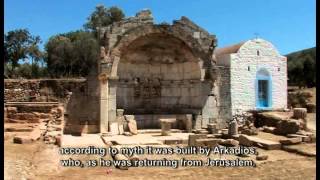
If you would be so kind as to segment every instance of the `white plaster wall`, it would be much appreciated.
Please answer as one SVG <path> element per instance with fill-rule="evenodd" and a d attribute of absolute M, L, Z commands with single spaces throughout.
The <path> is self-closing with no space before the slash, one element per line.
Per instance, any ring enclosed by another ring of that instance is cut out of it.
<path fill-rule="evenodd" d="M 287 107 L 287 64 L 286 57 L 280 55 L 278 52 L 270 42 L 260 39 L 248 40 L 239 50 L 238 53 L 231 54 L 230 67 L 231 95 L 232 113 L 233 115 L 244 111 L 256 109 L 256 92 L 255 88 L 256 78 L 256 74 L 259 69 L 263 67 L 267 69 L 271 75 L 272 81 L 272 109 L 283 109 Z M 259 57 L 257 54 L 257 50 L 259 50 Z M 248 66 L 250 66 L 250 71 L 248 71 Z M 280 68 L 280 71 L 277 69 Z"/>

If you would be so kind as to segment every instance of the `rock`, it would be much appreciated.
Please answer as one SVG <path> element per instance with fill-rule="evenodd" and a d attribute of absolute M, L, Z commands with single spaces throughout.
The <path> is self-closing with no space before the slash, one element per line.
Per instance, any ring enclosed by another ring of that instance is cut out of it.
<path fill-rule="evenodd" d="M 238 140 L 240 145 L 246 146 L 250 147 L 253 146 L 253 142 L 249 140 L 250 139 L 246 137 L 248 136 L 242 135 L 240 133 Z"/>
<path fill-rule="evenodd" d="M 188 146 L 196 146 L 196 140 L 199 139 L 204 139 L 208 137 L 204 134 L 191 134 L 190 136 L 189 134 L 188 142 Z"/>
<path fill-rule="evenodd" d="M 275 127 L 272 127 L 264 126 L 263 131 L 264 132 L 270 133 L 274 133 Z"/>
<path fill-rule="evenodd" d="M 257 113 L 256 118 L 256 123 L 255 121 L 256 127 L 268 126 L 275 127 L 276 127 L 278 123 L 278 122 L 283 120 L 283 117 L 279 115 L 272 112 L 264 112 L 262 113 Z"/>
<path fill-rule="evenodd" d="M 21 144 L 25 144 L 32 143 L 32 139 L 28 136 L 15 136 L 13 139 L 13 143 Z"/>
<path fill-rule="evenodd" d="M 138 134 L 137 125 L 135 120 L 129 120 L 128 122 L 128 126 L 130 133 L 134 135 Z"/>
<path fill-rule="evenodd" d="M 311 138 L 308 136 L 304 135 L 292 134 L 288 134 L 287 137 L 290 138 L 296 138 L 297 137 L 302 139 L 302 142 L 311 142 Z"/>
<path fill-rule="evenodd" d="M 296 137 L 292 138 L 280 140 L 278 141 L 283 145 L 289 145 L 298 144 L 302 142 L 302 138 L 300 137 Z"/>
<path fill-rule="evenodd" d="M 232 139 L 225 139 L 227 140 L 222 140 L 218 143 L 221 145 L 229 147 L 235 147 L 239 146 L 239 141 Z"/>
<path fill-rule="evenodd" d="M 293 118 L 296 119 L 302 119 L 306 118 L 307 114 L 307 109 L 305 108 L 294 108 L 293 111 Z"/>
<path fill-rule="evenodd" d="M 256 158 L 256 160 L 260 161 L 267 160 L 268 159 L 268 155 L 257 155 Z"/>
<path fill-rule="evenodd" d="M 281 135 L 294 134 L 299 131 L 300 127 L 300 125 L 299 121 L 292 119 L 288 119 L 290 120 L 285 120 L 278 122 L 278 123 L 275 130 L 274 131 L 275 134 Z"/>
<path fill-rule="evenodd" d="M 306 105 L 307 113 L 316 113 L 316 104 L 312 103 L 307 103 Z"/>

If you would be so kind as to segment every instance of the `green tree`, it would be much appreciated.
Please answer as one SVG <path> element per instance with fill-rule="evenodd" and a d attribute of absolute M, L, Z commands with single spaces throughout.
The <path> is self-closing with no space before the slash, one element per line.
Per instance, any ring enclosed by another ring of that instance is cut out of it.
<path fill-rule="evenodd" d="M 316 68 L 315 70 L 316 65 L 315 62 L 310 55 L 307 55 L 305 59 L 304 60 L 303 67 L 303 71 L 304 83 L 307 87 L 311 87 L 315 86 L 316 80 Z"/>
<path fill-rule="evenodd" d="M 31 60 L 31 71 L 32 77 L 36 77 L 39 75 L 35 75 L 39 73 L 38 71 L 39 69 L 38 67 L 38 63 L 43 60 L 43 53 L 39 48 L 38 44 L 41 43 L 41 40 L 39 36 L 34 36 L 36 37 L 32 37 L 32 43 L 29 47 L 27 51 L 27 54 L 28 56 Z"/>
<path fill-rule="evenodd" d="M 85 76 L 89 73 L 90 69 L 94 66 L 96 61 L 98 58 L 99 47 L 97 41 L 91 32 L 86 32 L 81 30 L 79 31 L 71 32 L 51 37 L 45 46 L 47 54 L 45 59 L 47 64 L 48 70 L 51 76 L 58 77 L 66 77 Z"/>
<path fill-rule="evenodd" d="M 4 36 L 4 56 L 5 54 L 4 61 L 6 63 L 10 63 L 12 68 L 11 71 L 14 71 L 14 67 L 15 68 L 20 65 L 18 64 L 19 60 L 23 60 L 27 58 L 27 54 L 29 46 L 32 41 L 32 37 L 27 29 L 18 29 L 11 31 L 7 32 Z"/>
<path fill-rule="evenodd" d="M 84 24 L 85 29 L 96 31 L 97 28 L 101 28 L 102 27 L 107 26 L 115 22 L 122 20 L 125 16 L 123 12 L 120 8 L 114 6 L 109 8 L 107 8 L 103 5 L 98 5 L 97 7 L 96 5 L 95 11 L 89 16 L 85 25 Z"/>
<path fill-rule="evenodd" d="M 31 64 L 32 68 L 34 65 L 34 61 L 37 63 L 42 60 L 42 53 L 38 45 L 41 41 L 40 37 L 31 35 L 27 29 L 18 29 L 7 32 L 4 36 L 4 53 L 5 73 L 6 77 L 15 77 L 20 76 L 19 71 L 20 62 L 18 62 L 22 60 L 26 61 L 27 59 L 31 59 Z M 23 67 L 25 72 L 27 67 Z M 31 75 L 33 74 L 31 70 Z M 21 74 L 25 74 L 27 73 L 23 73 Z"/>

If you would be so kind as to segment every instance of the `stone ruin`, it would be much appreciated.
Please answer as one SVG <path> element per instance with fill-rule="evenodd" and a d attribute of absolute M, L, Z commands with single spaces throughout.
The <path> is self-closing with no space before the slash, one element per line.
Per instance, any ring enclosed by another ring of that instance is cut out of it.
<path fill-rule="evenodd" d="M 160 119 L 167 118 L 174 118 L 178 120 L 171 127 L 179 127 L 186 131 L 187 124 L 181 126 L 181 122 L 186 122 L 188 116 L 192 115 L 192 129 L 207 128 L 208 124 L 215 123 L 219 129 L 227 126 L 226 121 L 231 118 L 228 88 L 224 88 L 223 85 L 229 77 L 225 69 L 217 66 L 213 53 L 217 43 L 216 37 L 203 29 L 184 16 L 170 24 L 166 23 L 154 24 L 151 12 L 147 10 L 143 10 L 132 17 L 116 22 L 109 26 L 98 29 L 100 40 L 102 45 L 99 63 L 87 79 L 87 88 L 78 95 L 74 95 L 79 103 L 67 109 L 68 117 L 66 131 L 82 131 L 84 126 L 88 127 L 88 133 L 105 133 L 118 131 L 113 123 L 117 123 L 117 110 L 122 109 L 125 115 L 132 115 L 136 121 L 138 129 L 161 129 Z"/>

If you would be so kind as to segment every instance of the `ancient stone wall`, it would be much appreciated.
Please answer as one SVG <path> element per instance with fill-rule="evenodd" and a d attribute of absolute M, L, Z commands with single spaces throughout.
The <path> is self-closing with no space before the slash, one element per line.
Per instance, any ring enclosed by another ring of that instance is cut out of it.
<path fill-rule="evenodd" d="M 36 79 L 32 80 L 18 79 L 4 79 L 4 98 L 5 102 L 62 102 L 66 102 L 71 95 L 73 90 L 79 88 L 84 88 L 85 83 L 85 79 Z"/>

